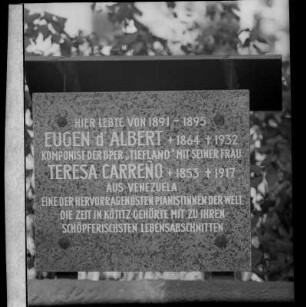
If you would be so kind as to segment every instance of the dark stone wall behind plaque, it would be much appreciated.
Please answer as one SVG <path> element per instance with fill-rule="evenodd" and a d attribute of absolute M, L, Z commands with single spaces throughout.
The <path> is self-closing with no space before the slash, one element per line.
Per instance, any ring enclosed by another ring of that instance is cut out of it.
<path fill-rule="evenodd" d="M 84 92 L 105 91 L 147 91 L 170 90 L 205 90 L 246 89 L 250 90 L 250 111 L 280 111 L 282 107 L 282 72 L 280 56 L 258 57 L 254 58 L 241 56 L 233 58 L 216 57 L 196 58 L 190 56 L 178 59 L 174 57 L 142 57 L 138 59 L 134 57 L 106 57 L 101 59 L 96 57 L 82 58 L 62 58 L 31 57 L 27 58 L 25 63 L 26 79 L 31 92 L 73 92 L 80 91 Z"/>

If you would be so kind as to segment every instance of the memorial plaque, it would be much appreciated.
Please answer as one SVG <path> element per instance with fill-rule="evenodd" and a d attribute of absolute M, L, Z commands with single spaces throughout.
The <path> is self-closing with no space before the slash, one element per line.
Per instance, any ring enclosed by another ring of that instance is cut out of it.
<path fill-rule="evenodd" d="M 36 266 L 39 271 L 233 271 L 251 270 L 250 252 L 251 248 L 250 206 L 249 107 L 249 92 L 245 90 L 222 90 L 216 91 L 170 91 L 71 93 L 33 93 L 34 140 L 35 164 Z"/>

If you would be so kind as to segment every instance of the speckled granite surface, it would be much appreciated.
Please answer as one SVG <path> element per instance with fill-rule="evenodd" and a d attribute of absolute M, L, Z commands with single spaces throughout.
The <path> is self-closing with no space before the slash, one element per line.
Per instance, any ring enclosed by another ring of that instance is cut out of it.
<path fill-rule="evenodd" d="M 39 271 L 222 271 L 241 271 L 250 270 L 251 231 L 250 220 L 249 121 L 249 91 L 233 91 L 186 91 L 82 93 L 34 93 L 33 98 L 34 142 L 35 158 L 35 185 L 36 189 L 35 204 L 36 266 Z M 42 197 L 67 197 L 92 196 L 105 197 L 132 196 L 177 196 L 194 195 L 198 196 L 231 195 L 241 196 L 243 205 L 160 205 L 155 202 L 153 207 L 133 205 L 76 207 L 75 205 L 62 208 L 72 210 L 75 218 L 78 210 L 141 210 L 150 208 L 167 210 L 176 209 L 196 209 L 198 213 L 202 209 L 224 209 L 225 217 L 220 219 L 182 218 L 136 220 L 127 218 L 108 220 L 87 219 L 83 220 L 60 220 L 59 214 L 62 207 L 42 206 Z M 115 118 L 128 118 L 137 117 L 169 117 L 171 122 L 169 127 L 126 127 L 117 128 L 117 132 L 145 130 L 162 130 L 160 146 L 135 148 L 122 146 L 110 148 L 109 143 L 114 128 L 100 128 L 97 124 L 99 118 Z M 162 164 L 163 179 L 107 179 L 99 178 L 104 164 L 149 163 L 145 160 L 130 161 L 124 158 L 129 157 L 127 149 L 160 150 L 170 150 L 170 158 L 165 160 L 152 160 L 152 164 Z M 110 150 L 122 150 L 124 160 L 109 161 L 42 161 L 42 151 L 95 150 Z M 140 223 L 223 223 L 223 231 L 217 232 L 208 231 L 190 232 L 164 232 L 146 233 L 140 232 Z M 70 180 L 51 179 L 48 164 L 94 164 L 99 179 L 84 180 L 80 179 Z M 137 232 L 125 233 L 62 233 L 62 223 L 79 223 L 83 224 L 112 223 L 137 223 Z M 81 131 L 90 132 L 90 145 L 83 147 L 45 147 L 45 132 L 66 132 Z M 176 159 L 176 149 L 185 149 L 190 152 L 196 149 L 224 149 L 239 148 L 242 152 L 242 158 L 232 159 L 194 158 Z M 177 189 L 173 191 L 130 193 L 128 189 L 128 182 L 144 182 L 175 183 Z M 234 146 L 210 144 L 205 143 L 205 136 L 236 134 L 238 144 Z M 235 168 L 235 178 L 207 178 L 204 171 L 208 168 Z M 179 168 L 199 168 L 199 177 L 194 179 L 176 178 L 168 174 L 169 169 L 174 172 Z M 200 144 L 178 145 L 168 141 L 170 135 L 175 141 L 177 135 L 199 136 Z M 204 116 L 207 124 L 203 127 L 183 127 L 183 117 Z M 95 127 L 88 128 L 75 128 L 75 118 L 93 118 L 97 121 Z M 123 192 L 106 192 L 107 183 L 121 183 L 124 188 Z M 101 132 L 106 132 L 103 149 L 94 145 L 95 137 Z"/>

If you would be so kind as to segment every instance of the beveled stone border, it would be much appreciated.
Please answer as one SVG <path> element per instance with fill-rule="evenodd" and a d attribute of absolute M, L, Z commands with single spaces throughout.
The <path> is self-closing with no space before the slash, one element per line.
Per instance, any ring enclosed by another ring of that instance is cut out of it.
<path fill-rule="evenodd" d="M 90 304 L 119 303 L 143 303 L 192 302 L 243 302 L 294 302 L 294 286 L 293 282 L 253 282 L 231 281 L 200 281 L 150 280 L 128 281 L 98 281 L 58 279 L 56 280 L 35 280 L 29 281 L 29 306 L 73 305 Z"/>
<path fill-rule="evenodd" d="M 26 275 L 25 262 L 26 258 L 25 233 L 25 178 L 24 155 L 24 97 L 23 84 L 24 80 L 23 71 L 23 4 L 18 5 L 9 5 L 8 44 L 7 71 L 6 104 L 5 151 L 5 209 L 6 243 L 7 298 L 7 304 L 9 307 L 18 306 L 26 306 Z"/>

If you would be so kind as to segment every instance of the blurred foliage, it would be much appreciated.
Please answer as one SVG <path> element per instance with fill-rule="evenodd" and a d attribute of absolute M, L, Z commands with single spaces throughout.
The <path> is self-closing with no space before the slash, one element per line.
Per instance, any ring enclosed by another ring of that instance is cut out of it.
<path fill-rule="evenodd" d="M 253 272 L 263 280 L 293 280 L 292 182 L 291 151 L 291 127 L 290 64 L 289 60 L 283 60 L 283 112 L 251 112 L 251 193 L 252 215 L 252 258 Z M 51 39 L 51 43 L 59 46 L 61 56 L 89 55 L 103 56 L 108 55 L 171 55 L 167 40 L 153 35 L 148 27 L 138 21 L 137 16 L 141 16 L 142 12 L 138 9 L 134 3 L 117 3 L 108 5 L 107 13 L 103 25 L 112 31 L 113 36 L 101 38 L 101 34 L 95 32 L 85 36 L 81 31 L 74 38 L 65 32 L 66 19 L 46 12 L 42 14 L 31 14 L 26 8 L 24 13 L 25 29 L 25 48 L 35 44 L 39 36 L 44 40 Z M 182 44 L 181 49 L 186 55 L 197 54 L 264 54 L 271 50 L 271 45 L 275 40 L 271 35 L 267 36 L 261 31 L 260 22 L 260 16 L 256 16 L 256 21 L 253 29 L 240 29 L 239 17 L 237 13 L 239 9 L 237 3 L 210 3 L 207 7 L 206 15 L 210 22 L 207 27 L 202 28 L 198 36 L 193 43 Z M 28 126 L 25 133 L 26 143 L 26 155 L 31 155 L 32 137 Z M 174 17 L 177 18 L 175 11 L 176 2 L 167 2 L 167 7 Z M 27 214 L 33 214 L 33 199 L 27 197 Z M 94 2 L 90 8 L 97 17 L 101 11 Z M 31 109 L 31 100 L 28 93 L 26 99 L 26 108 Z M 31 51 L 26 54 L 43 54 L 43 52 Z M 198 29 L 198 25 L 194 24 L 190 31 Z M 33 170 L 28 170 L 27 176 L 32 174 Z"/>

